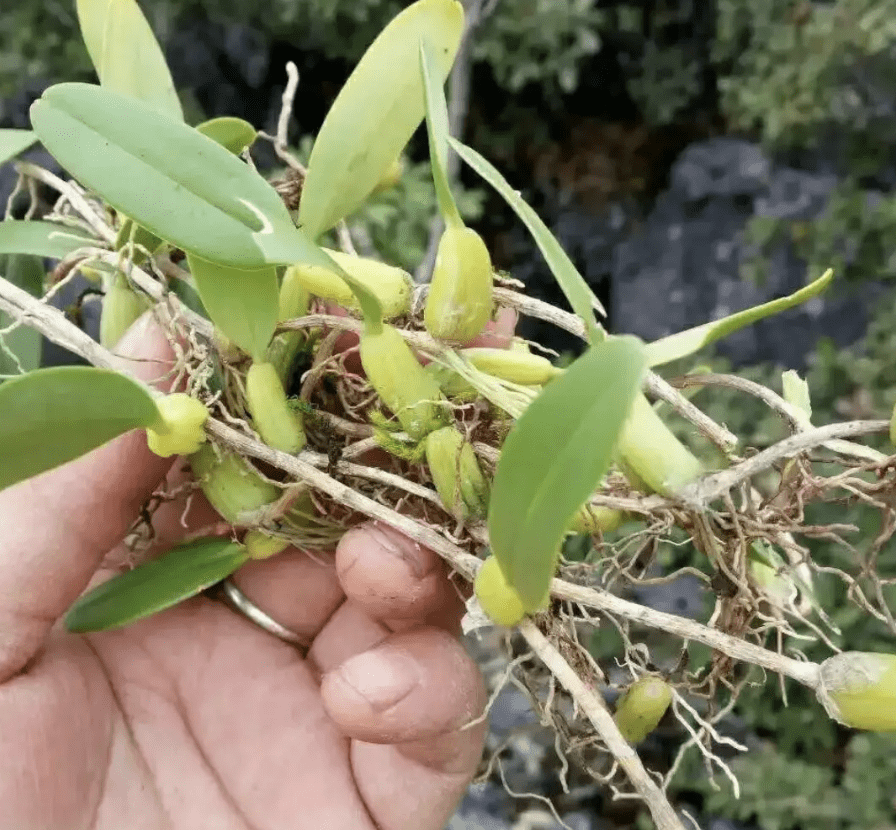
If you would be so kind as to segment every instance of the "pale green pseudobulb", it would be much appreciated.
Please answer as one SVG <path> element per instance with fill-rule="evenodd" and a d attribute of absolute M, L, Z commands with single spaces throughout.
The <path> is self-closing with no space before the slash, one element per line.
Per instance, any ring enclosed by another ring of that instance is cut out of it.
<path fill-rule="evenodd" d="M 628 517 L 624 511 L 600 505 L 586 504 L 579 509 L 572 520 L 570 528 L 573 532 L 593 534 L 610 532 L 618 528 Z"/>
<path fill-rule="evenodd" d="M 661 679 L 653 677 L 643 677 L 628 687 L 618 700 L 614 720 L 624 738 L 631 743 L 640 743 L 656 728 L 672 701 L 671 687 Z"/>
<path fill-rule="evenodd" d="M 470 341 L 482 332 L 492 313 L 493 299 L 493 271 L 489 253 L 481 237 L 473 230 L 462 225 L 447 227 L 439 242 L 431 284 L 424 311 L 424 323 L 428 332 L 436 338 L 463 343 Z"/>
<path fill-rule="evenodd" d="M 820 669 L 820 684 L 816 692 L 819 700 L 833 719 L 849 727 L 872 731 L 889 732 L 896 731 L 896 655 L 886 653 L 846 652 L 830 657 L 822 663 Z"/>
<path fill-rule="evenodd" d="M 635 486 L 670 497 L 682 487 L 698 478 L 703 472 L 702 464 L 672 432 L 651 406 L 643 394 L 639 393 L 636 397 L 629 416 L 617 441 L 617 455 L 620 466 Z"/>
<path fill-rule="evenodd" d="M 148 427 L 146 431 L 148 445 L 151 451 L 162 457 L 169 457 L 175 455 L 188 455 L 196 452 L 206 440 L 204 426 L 209 414 L 207 409 L 200 401 L 183 393 L 172 393 L 157 400 L 156 404 L 159 412 L 159 421 L 152 427 Z"/>
<path fill-rule="evenodd" d="M 265 559 L 275 555 L 283 551 L 290 544 L 282 539 L 274 537 L 260 530 L 254 529 L 246 533 L 243 542 L 246 548 L 248 555 L 253 559 Z"/>
<path fill-rule="evenodd" d="M 505 627 L 512 627 L 521 621 L 527 613 L 519 595 L 507 582 L 497 560 L 493 555 L 484 561 L 477 574 L 474 583 L 474 592 L 483 610 L 490 619 L 498 625 Z"/>
<path fill-rule="evenodd" d="M 149 308 L 150 304 L 146 297 L 139 295 L 128 283 L 124 276 L 119 273 L 112 278 L 112 282 L 103 299 L 100 320 L 100 342 L 106 349 L 113 349 L 133 323 Z"/>
<path fill-rule="evenodd" d="M 445 507 L 460 521 L 470 518 L 482 518 L 486 515 L 488 506 L 489 485 L 481 470 L 472 446 L 453 425 L 432 431 L 426 438 L 425 447 L 427 462 L 438 493 Z"/>
<path fill-rule="evenodd" d="M 518 384 L 541 386 L 563 372 L 545 358 L 527 351 L 482 347 L 472 347 L 460 350 L 459 354 L 480 371 L 498 378 Z"/>
<path fill-rule="evenodd" d="M 413 288 L 413 279 L 406 271 L 376 260 L 346 254 L 340 251 L 324 248 L 325 252 L 349 275 L 365 286 L 380 302 L 384 319 L 390 319 L 409 313 Z M 335 273 L 323 267 L 304 264 L 296 264 L 288 268 L 284 277 L 284 284 L 289 280 L 298 282 L 312 295 L 326 299 L 352 310 L 358 310 L 359 306 L 354 293 L 345 280 Z"/>
<path fill-rule="evenodd" d="M 244 524 L 254 512 L 278 499 L 282 492 L 277 486 L 264 480 L 251 467 L 247 461 L 232 451 L 206 443 L 189 458 L 193 474 L 211 505 L 226 521 L 234 525 Z"/>
<path fill-rule="evenodd" d="M 274 449 L 291 454 L 297 453 L 305 444 L 305 437 L 300 414 L 289 407 L 283 385 L 274 366 L 267 362 L 255 362 L 249 369 L 246 379 L 246 400 L 256 429 L 264 442 Z"/>
<path fill-rule="evenodd" d="M 394 414 L 405 431 L 415 440 L 420 440 L 434 430 L 446 425 L 448 419 L 439 385 L 433 377 L 424 370 L 407 343 L 393 326 L 383 325 L 379 332 L 365 329 L 360 338 L 359 351 L 363 367 L 369 382 L 387 408 Z"/>

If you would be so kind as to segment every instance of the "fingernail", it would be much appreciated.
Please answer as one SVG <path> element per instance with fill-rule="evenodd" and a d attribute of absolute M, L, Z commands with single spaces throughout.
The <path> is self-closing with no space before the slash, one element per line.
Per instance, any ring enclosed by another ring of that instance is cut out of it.
<path fill-rule="evenodd" d="M 434 563 L 425 559 L 420 545 L 395 531 L 390 531 L 385 525 L 375 522 L 366 527 L 365 531 L 371 535 L 384 550 L 402 560 L 411 572 L 415 579 L 420 580 L 429 573 Z"/>
<path fill-rule="evenodd" d="M 336 670 L 340 679 L 349 686 L 376 711 L 382 711 L 393 706 L 405 697 L 418 685 L 420 677 L 417 665 L 410 657 L 394 650 L 381 648 L 359 654 L 349 659 Z"/>

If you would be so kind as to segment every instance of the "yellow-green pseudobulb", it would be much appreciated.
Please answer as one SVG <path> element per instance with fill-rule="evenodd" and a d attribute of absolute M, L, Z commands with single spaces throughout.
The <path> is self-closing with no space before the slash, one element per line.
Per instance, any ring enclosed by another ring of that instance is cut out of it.
<path fill-rule="evenodd" d="M 494 377 L 522 385 L 539 386 L 544 384 L 563 372 L 545 358 L 527 351 L 482 347 L 472 347 L 460 350 L 459 354 L 468 360 L 477 369 Z"/>
<path fill-rule="evenodd" d="M 300 330 L 289 330 L 275 335 L 268 348 L 266 361 L 273 365 L 285 389 L 288 384 L 296 358 L 305 341 L 306 333 Z M 304 316 L 308 311 L 310 300 L 310 294 L 299 279 L 293 269 L 286 269 L 279 290 L 278 323 Z"/>
<path fill-rule="evenodd" d="M 636 396 L 617 443 L 618 463 L 634 486 L 664 495 L 669 496 L 701 475 L 703 471 L 701 463 L 668 427 L 642 394 Z"/>
<path fill-rule="evenodd" d="M 206 439 L 204 428 L 208 415 L 208 410 L 200 401 L 183 393 L 172 393 L 157 400 L 156 404 L 159 412 L 159 419 L 155 426 L 146 429 L 148 447 L 152 452 L 162 457 L 169 457 L 175 455 L 188 455 L 197 451 Z"/>
<path fill-rule="evenodd" d="M 150 306 L 146 298 L 138 294 L 121 274 L 117 274 L 113 279 L 111 285 L 104 296 L 100 319 L 100 342 L 105 348 L 110 349 L 114 348 L 126 331 Z"/>
<path fill-rule="evenodd" d="M 896 731 L 896 655 L 884 653 L 846 652 L 830 657 L 822 663 L 820 669 L 820 684 L 816 695 L 832 718 L 850 727 L 863 730 L 887 732 Z"/>
<path fill-rule="evenodd" d="M 435 486 L 444 505 L 460 522 L 469 518 L 484 518 L 488 508 L 489 485 L 481 470 L 472 446 L 453 425 L 430 432 L 426 439 L 425 450 L 427 461 Z"/>
<path fill-rule="evenodd" d="M 627 514 L 623 511 L 600 505 L 586 504 L 579 509 L 571 522 L 570 529 L 574 532 L 592 534 L 611 532 L 619 527 L 627 518 Z"/>
<path fill-rule="evenodd" d="M 425 371 L 406 342 L 394 327 L 384 324 L 379 332 L 365 329 L 360 338 L 359 351 L 364 370 L 371 385 L 387 408 L 394 413 L 404 430 L 415 440 L 423 439 L 428 433 L 445 425 L 447 418 L 443 397 L 437 381 Z"/>
<path fill-rule="evenodd" d="M 785 566 L 785 562 L 773 548 L 760 542 L 754 541 L 748 554 L 748 565 L 750 577 L 758 590 L 772 605 L 778 608 L 787 608 L 797 599 L 798 591 L 791 574 Z"/>
<path fill-rule="evenodd" d="M 246 400 L 256 429 L 265 443 L 274 449 L 293 454 L 299 451 L 305 444 L 305 436 L 301 421 L 301 415 L 289 408 L 283 385 L 276 369 L 270 362 L 255 362 L 249 369 L 246 379 Z"/>
<path fill-rule="evenodd" d="M 671 703 L 672 697 L 671 687 L 663 680 L 653 677 L 643 677 L 628 687 L 618 700 L 614 720 L 624 738 L 631 743 L 638 743 L 644 740 L 657 726 Z"/>
<path fill-rule="evenodd" d="M 376 260 L 349 255 L 339 251 L 324 248 L 325 252 L 349 275 L 364 285 L 379 300 L 384 318 L 389 319 L 406 314 L 410 311 L 413 282 L 411 275 L 401 269 Z M 360 309 L 355 296 L 347 282 L 334 272 L 319 266 L 296 264 L 286 270 L 284 280 L 296 280 L 311 294 L 334 302 L 353 310 Z"/>
<path fill-rule="evenodd" d="M 474 592 L 483 610 L 494 623 L 506 627 L 512 627 L 521 621 L 527 613 L 519 595 L 507 582 L 495 556 L 490 556 L 483 563 L 476 576 L 474 584 Z"/>
<path fill-rule="evenodd" d="M 464 343 L 470 341 L 482 332 L 491 315 L 493 303 L 493 271 L 489 253 L 481 237 L 473 230 L 461 225 L 446 228 L 439 243 L 431 284 L 424 311 L 424 324 L 429 333 L 437 338 Z"/>
<path fill-rule="evenodd" d="M 248 555 L 253 559 L 265 559 L 275 555 L 281 552 L 287 547 L 289 543 L 282 539 L 274 537 L 260 530 L 255 529 L 246 533 L 243 542 L 246 548 Z"/>
<path fill-rule="evenodd" d="M 191 468 L 194 476 L 212 507 L 230 524 L 241 525 L 250 520 L 255 512 L 278 499 L 282 492 L 280 488 L 260 477 L 251 467 L 247 461 L 232 451 L 207 443 L 190 457 Z"/>

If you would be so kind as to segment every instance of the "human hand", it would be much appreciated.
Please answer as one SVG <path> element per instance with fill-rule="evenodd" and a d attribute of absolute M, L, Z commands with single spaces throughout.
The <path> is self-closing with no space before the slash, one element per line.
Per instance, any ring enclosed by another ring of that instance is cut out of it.
<path fill-rule="evenodd" d="M 383 525 L 364 526 L 346 533 L 334 555 L 314 558 L 294 550 L 244 567 L 232 578 L 240 590 L 278 622 L 308 639 L 308 657 L 215 601 L 201 597 L 120 630 L 82 636 L 64 633 L 57 621 L 86 587 L 110 576 L 99 569 L 104 556 L 118 547 L 143 503 L 160 483 L 183 480 L 183 462 L 158 458 L 148 451 L 143 433 L 130 433 L 70 464 L 0 492 L 0 830 L 211 828 L 433 829 L 443 827 L 466 788 L 481 755 L 485 725 L 462 728 L 482 713 L 485 697 L 481 677 L 455 636 L 462 608 L 439 557 Z M 165 375 L 173 357 L 160 331 L 144 316 L 117 348 L 130 358 L 128 370 L 148 382 Z M 216 518 L 197 493 L 188 508 L 183 500 L 165 503 L 153 517 L 159 546 L 176 544 L 187 532 Z"/>

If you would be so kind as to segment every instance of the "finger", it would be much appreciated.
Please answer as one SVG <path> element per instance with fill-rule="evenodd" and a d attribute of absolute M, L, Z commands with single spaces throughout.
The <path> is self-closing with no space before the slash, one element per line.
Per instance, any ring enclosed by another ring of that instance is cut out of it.
<path fill-rule="evenodd" d="M 465 345 L 469 346 L 499 348 L 507 348 L 511 345 L 518 320 L 518 315 L 515 309 L 501 306 L 498 311 L 495 320 L 487 321 L 484 332 Z"/>
<path fill-rule="evenodd" d="M 0 491 L 0 647 L 0 683 L 19 672 L 38 650 L 52 625 L 84 589 L 105 554 L 123 538 L 141 506 L 171 466 L 171 459 L 162 459 L 148 451 L 144 431 L 133 431 L 95 450 L 80 459 Z M 150 383 L 162 379 L 171 368 L 173 354 L 164 335 L 147 312 L 132 327 L 117 346 L 122 369 Z"/>
<path fill-rule="evenodd" d="M 446 576 L 444 563 L 430 550 L 418 545 L 399 532 L 379 523 L 374 523 L 353 530 L 345 535 L 337 548 L 336 567 L 341 587 L 348 599 L 333 614 L 314 639 L 308 657 L 321 675 L 332 670 L 350 658 L 367 650 L 384 641 L 391 633 L 429 625 L 458 636 L 464 605 Z"/>
<path fill-rule="evenodd" d="M 481 756 L 486 724 L 464 728 L 481 715 L 487 698 L 479 670 L 456 639 L 436 628 L 422 628 L 392 635 L 373 648 L 357 655 L 324 676 L 320 690 L 326 711 L 344 734 L 352 738 L 353 775 L 375 823 L 389 830 L 405 830 L 443 827 L 474 773 Z"/>
<path fill-rule="evenodd" d="M 336 552 L 336 570 L 346 596 L 370 617 L 393 627 L 406 623 L 416 624 L 429 623 L 456 629 L 462 616 L 463 606 L 454 587 L 447 577 L 448 569 L 444 559 L 386 524 L 375 522 L 351 530 L 341 539 Z"/>
<path fill-rule="evenodd" d="M 348 371 L 361 375 L 364 373 L 359 354 L 357 350 L 360 340 L 360 336 L 357 332 L 346 330 L 341 333 L 334 344 L 334 353 L 339 354 L 353 350 L 355 350 L 345 358 L 345 366 Z M 324 305 L 325 313 L 339 317 L 350 317 L 349 313 L 342 307 L 327 301 Z"/>
<path fill-rule="evenodd" d="M 345 596 L 336 573 L 332 553 L 310 553 L 289 547 L 282 553 L 267 560 L 249 562 L 231 578 L 250 601 L 283 626 L 302 637 L 309 646 L 344 601 Z"/>
<path fill-rule="evenodd" d="M 447 579 L 444 563 L 438 556 L 385 525 L 374 523 L 348 531 L 339 543 L 335 558 L 330 554 L 313 554 L 291 549 L 268 560 L 248 563 L 233 576 L 236 585 L 253 603 L 278 622 L 304 638 L 311 645 L 309 656 L 322 672 L 380 640 L 391 631 L 429 623 L 457 634 L 464 605 Z"/>

